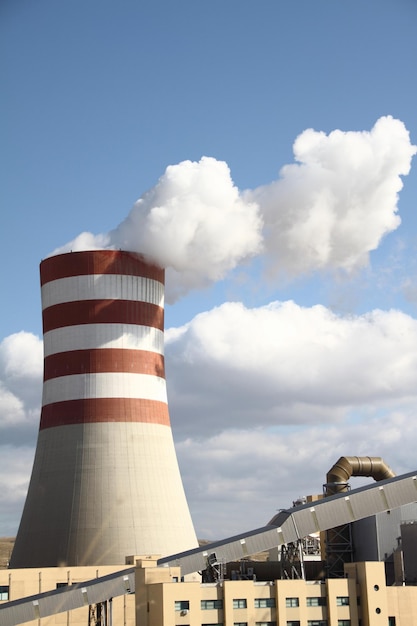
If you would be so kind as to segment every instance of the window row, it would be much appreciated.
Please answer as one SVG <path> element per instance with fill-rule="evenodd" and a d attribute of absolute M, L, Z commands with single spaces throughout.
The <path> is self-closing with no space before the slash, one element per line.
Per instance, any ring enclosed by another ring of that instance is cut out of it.
<path fill-rule="evenodd" d="M 276 605 L 275 598 L 255 598 L 254 603 L 254 607 L 257 608 L 275 608 Z"/>
<path fill-rule="evenodd" d="M 327 626 L 327 620 L 308 620 L 307 622 L 308 626 Z M 286 622 L 286 626 L 300 626 L 301 622 L 298 620 L 291 620 Z M 351 623 L 350 620 L 338 620 L 338 626 L 350 626 Z"/>
<path fill-rule="evenodd" d="M 201 600 L 200 606 L 202 611 L 203 610 L 223 609 L 223 599 L 211 599 L 209 600 Z M 254 608 L 275 608 L 276 605 L 275 598 L 254 598 Z M 175 611 L 189 610 L 189 600 L 180 600 L 175 602 Z M 243 598 L 241 599 L 233 599 L 233 609 L 242 609 L 247 608 L 247 599 Z"/>
<path fill-rule="evenodd" d="M 308 626 L 327 626 L 328 623 L 327 620 L 308 620 L 307 623 Z M 255 622 L 255 626 L 276 626 L 276 621 L 264 621 L 262 622 Z M 338 626 L 351 626 L 351 621 L 348 619 L 342 619 L 337 622 Z M 286 626 L 301 626 L 300 620 L 290 620 L 286 622 Z M 223 626 L 223 623 L 203 623 L 202 626 Z M 248 622 L 234 622 L 233 626 L 248 626 Z M 389 621 L 389 626 L 392 624 L 395 626 L 395 621 Z M 395 618 L 390 618 L 390 620 L 395 620 Z"/>
<path fill-rule="evenodd" d="M 318 596 L 320 597 L 306 597 L 306 606 L 326 606 L 327 601 L 325 597 Z M 349 596 L 340 596 L 336 598 L 336 606 L 349 606 Z M 299 598 L 295 597 L 290 598 L 286 598 L 286 607 L 299 607 Z"/>
<path fill-rule="evenodd" d="M 201 600 L 201 610 L 223 609 L 223 599 L 211 599 L 209 600 Z M 276 603 L 275 598 L 254 598 L 254 608 L 276 608 Z M 326 606 L 326 597 L 307 597 L 306 602 L 307 606 Z M 247 608 L 247 598 L 238 598 L 233 600 L 233 609 L 242 609 Z M 189 601 L 184 600 L 180 601 L 175 601 L 175 611 L 189 610 Z M 299 607 L 299 597 L 286 597 L 286 608 Z M 340 596 L 336 598 L 336 606 L 349 606 L 349 596 Z M 8 598 L 8 587 L 0 587 L 0 599 L 9 599 Z M 7 597 L 3 598 L 2 595 L 6 595 Z M 342 623 L 340 626 L 344 626 Z M 315 626 L 315 624 L 310 625 Z"/>
<path fill-rule="evenodd" d="M 306 605 L 310 607 L 317 606 L 326 606 L 327 600 L 326 602 L 326 597 L 322 597 L 320 596 L 318 597 L 307 597 L 306 600 Z"/>
<path fill-rule="evenodd" d="M 203 610 L 222 609 L 223 607 L 223 600 L 219 599 L 215 600 L 201 600 L 201 609 Z"/>
<path fill-rule="evenodd" d="M 255 622 L 255 626 L 276 626 L 276 621 L 265 621 L 263 622 Z M 234 622 L 233 626 L 248 626 L 248 622 Z M 223 626 L 223 623 L 211 624 L 213 623 L 209 624 L 202 624 L 202 626 Z M 300 622 L 295 622 L 294 621 L 294 626 L 300 626 Z M 288 625 L 291 626 L 293 623 L 291 622 L 287 622 Z"/>
<path fill-rule="evenodd" d="M 201 610 L 223 609 L 223 600 L 219 599 L 220 600 L 201 600 Z M 188 605 L 190 604 L 188 600 L 179 600 L 175 602 L 175 611 L 182 611 L 189 610 L 190 606 Z"/>

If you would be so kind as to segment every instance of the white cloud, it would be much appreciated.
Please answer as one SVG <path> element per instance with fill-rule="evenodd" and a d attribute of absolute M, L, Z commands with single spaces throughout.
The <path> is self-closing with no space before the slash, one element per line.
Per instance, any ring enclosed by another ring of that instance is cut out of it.
<path fill-rule="evenodd" d="M 34 452 L 33 446 L 9 445 L 4 445 L 3 442 L 0 446 L 0 454 L 2 462 L 2 471 L 0 474 L 0 491 L 2 495 L 1 499 L 0 516 L 0 536 L 15 536 L 23 507 L 32 467 Z"/>
<path fill-rule="evenodd" d="M 15 424 L 25 422 L 25 411 L 23 402 L 6 388 L 3 383 L 0 382 L 0 428 L 9 427 Z"/>
<path fill-rule="evenodd" d="M 381 456 L 398 473 L 414 470 L 417 435 L 414 412 L 417 390 L 417 320 L 398 311 L 375 311 L 361 316 L 341 317 L 322 306 L 302 307 L 290 301 L 249 309 L 239 303 L 229 303 L 197 316 L 183 327 L 166 331 L 166 351 L 169 404 L 178 455 L 191 510 L 200 538 L 219 538 L 265 524 L 278 508 L 287 507 L 299 496 L 320 492 L 328 470 L 340 455 Z M 42 358 L 39 339 L 26 332 L 7 337 L 0 345 L 2 407 L 0 411 L 2 470 L 2 497 L 0 535 L 16 533 L 31 468 L 39 418 L 39 407 L 27 401 L 27 387 L 35 386 L 40 397 Z M 14 394 L 7 385 L 18 380 Z M 23 363 L 25 353 L 32 355 Z"/>
<path fill-rule="evenodd" d="M 242 303 L 228 303 L 195 317 L 180 333 L 168 331 L 166 355 L 169 399 L 175 405 L 175 427 L 178 433 L 186 432 L 211 434 L 224 429 L 298 423 L 320 423 L 339 420 L 354 407 L 395 402 L 417 395 L 417 321 L 398 311 L 375 311 L 362 316 L 342 317 L 319 305 L 307 309 L 289 301 L 277 302 L 255 309 L 247 309 Z"/>
<path fill-rule="evenodd" d="M 43 356 L 43 348 L 42 341 L 33 334 L 22 331 L 6 337 L 0 344 L 0 427 L 2 444 L 9 441 L 27 441 L 33 438 L 39 419 L 42 388 Z"/>
<path fill-rule="evenodd" d="M 302 496 L 322 493 L 327 473 L 340 456 L 380 456 L 398 474 L 415 471 L 415 450 L 417 443 L 415 424 L 414 406 L 410 405 L 405 412 L 389 411 L 377 417 L 361 421 L 349 420 L 337 425 L 311 426 L 300 429 L 259 429 L 226 431 L 204 440 L 190 438 L 177 444 L 177 450 L 182 470 L 183 479 L 197 532 L 200 538 L 215 540 L 265 525 L 279 509 L 291 507 L 294 500 Z M 352 489 L 371 483 L 373 479 L 353 477 L 349 481 Z"/>
<path fill-rule="evenodd" d="M 31 379 L 37 379 L 42 373 L 42 365 L 43 345 L 37 336 L 27 332 L 21 331 L 5 338 L 0 344 L 0 367 L 2 372 L 9 382 Z"/>

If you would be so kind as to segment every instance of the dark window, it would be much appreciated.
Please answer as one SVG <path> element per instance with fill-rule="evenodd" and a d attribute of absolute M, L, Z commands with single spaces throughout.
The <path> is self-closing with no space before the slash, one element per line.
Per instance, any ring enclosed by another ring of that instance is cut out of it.
<path fill-rule="evenodd" d="M 275 602 L 275 598 L 255 598 L 254 603 L 255 608 L 275 608 L 276 604 Z"/>
<path fill-rule="evenodd" d="M 0 601 L 4 601 L 9 600 L 9 586 L 4 586 L 0 585 Z"/>
<path fill-rule="evenodd" d="M 201 600 L 201 608 L 202 610 L 221 609 L 223 608 L 223 602 L 220 598 L 219 600 L 215 599 L 217 600 Z"/>
<path fill-rule="evenodd" d="M 180 601 L 175 601 L 175 611 L 180 611 L 189 610 L 189 601 L 187 600 L 182 600 Z"/>
<path fill-rule="evenodd" d="M 318 596 L 320 597 L 308 597 L 306 598 L 306 602 L 307 606 L 325 606 L 326 604 L 326 597 L 322 597 Z"/>
<path fill-rule="evenodd" d="M 247 608 L 247 602 L 246 598 L 242 599 L 233 599 L 233 607 L 234 609 L 238 609 Z"/>
<path fill-rule="evenodd" d="M 297 597 L 287 597 L 286 600 L 286 607 L 299 607 L 299 598 Z"/>
<path fill-rule="evenodd" d="M 344 596 L 342 597 L 341 598 L 340 596 L 336 598 L 336 602 L 337 606 L 348 606 L 349 604 L 349 597 Z"/>

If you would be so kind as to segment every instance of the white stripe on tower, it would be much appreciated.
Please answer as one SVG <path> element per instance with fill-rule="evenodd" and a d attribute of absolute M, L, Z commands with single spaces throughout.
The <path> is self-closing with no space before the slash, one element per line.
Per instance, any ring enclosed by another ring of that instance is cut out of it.
<path fill-rule="evenodd" d="M 117 398 L 122 395 L 123 399 L 138 398 L 138 389 L 142 390 L 139 397 L 150 400 L 167 403 L 165 379 L 147 374 L 134 374 L 126 372 L 106 373 L 75 374 L 70 376 L 64 376 L 45 381 L 43 389 L 43 406 L 55 403 L 90 398 Z"/>
<path fill-rule="evenodd" d="M 83 276 L 66 277 L 44 284 L 42 288 L 42 299 L 43 309 L 66 302 L 85 300 L 90 300 L 93 292 L 95 299 L 110 299 L 121 300 L 142 301 L 164 307 L 164 287 L 160 282 L 147 278 L 135 276 L 111 275 L 89 275 Z"/>
<path fill-rule="evenodd" d="M 105 348 L 116 348 L 122 345 L 124 349 L 137 349 L 164 354 L 164 336 L 161 330 L 154 328 L 132 324 L 89 324 L 56 329 L 44 334 L 44 356 L 73 350 Z"/>
<path fill-rule="evenodd" d="M 154 554 L 167 555 L 196 547 L 197 543 L 181 480 L 171 431 L 167 401 L 163 351 L 164 309 L 164 270 L 146 263 L 138 254 L 120 251 L 101 250 L 65 254 L 48 258 L 41 265 L 44 342 L 44 381 L 40 427 L 33 470 L 25 506 L 11 561 L 11 568 L 68 565 L 124 564 L 126 555 Z"/>

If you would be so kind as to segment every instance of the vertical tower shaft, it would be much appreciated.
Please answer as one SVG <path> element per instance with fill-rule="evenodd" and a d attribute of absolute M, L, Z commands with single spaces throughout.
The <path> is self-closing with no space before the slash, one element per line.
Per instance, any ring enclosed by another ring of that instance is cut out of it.
<path fill-rule="evenodd" d="M 63 254 L 49 258 L 41 263 L 42 304 L 44 340 L 44 377 L 41 419 L 33 469 L 25 505 L 10 564 L 11 568 L 115 564 L 124 564 L 126 556 L 132 554 L 156 554 L 167 555 L 195 547 L 197 543 L 179 471 L 169 419 L 164 366 L 164 270 L 146 263 L 139 255 L 122 251 L 101 250 Z"/>

